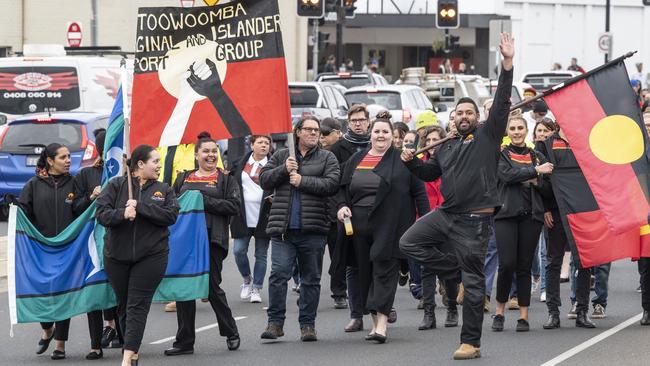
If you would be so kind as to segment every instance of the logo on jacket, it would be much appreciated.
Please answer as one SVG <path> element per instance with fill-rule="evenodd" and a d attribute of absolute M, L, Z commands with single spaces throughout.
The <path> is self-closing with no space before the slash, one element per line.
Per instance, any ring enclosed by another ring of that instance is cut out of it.
<path fill-rule="evenodd" d="M 66 198 L 65 203 L 70 204 L 72 203 L 75 197 L 74 193 L 71 192 L 70 194 L 69 192 Z"/>
<path fill-rule="evenodd" d="M 152 196 L 151 199 L 155 201 L 164 201 L 164 196 L 160 191 L 156 191 Z"/>
<path fill-rule="evenodd" d="M 463 144 L 468 144 L 472 142 L 473 142 L 474 138 L 473 134 L 469 134 L 465 139 L 464 141 L 463 139 Z"/>

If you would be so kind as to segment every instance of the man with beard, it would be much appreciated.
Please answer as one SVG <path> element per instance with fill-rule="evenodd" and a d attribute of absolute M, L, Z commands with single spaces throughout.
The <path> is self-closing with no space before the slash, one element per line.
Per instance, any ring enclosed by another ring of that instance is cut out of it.
<path fill-rule="evenodd" d="M 465 291 L 463 307 L 463 321 L 460 346 L 453 356 L 455 360 L 479 358 L 485 293 L 484 262 L 494 215 L 501 205 L 497 190 L 497 168 L 501 144 L 506 128 L 509 112 L 513 73 L 514 41 L 508 33 L 501 34 L 500 51 L 503 57 L 502 68 L 495 97 L 488 120 L 479 128 L 479 108 L 471 98 L 461 98 L 457 103 L 455 121 L 459 137 L 448 141 L 439 146 L 434 158 L 424 162 L 414 156 L 414 150 L 407 149 L 402 152 L 402 159 L 411 172 L 426 182 L 441 178 L 441 192 L 445 200 L 441 208 L 421 218 L 400 239 L 400 248 L 405 255 L 421 263 L 425 269 L 438 273 L 441 279 L 452 279 L 460 267 Z"/>

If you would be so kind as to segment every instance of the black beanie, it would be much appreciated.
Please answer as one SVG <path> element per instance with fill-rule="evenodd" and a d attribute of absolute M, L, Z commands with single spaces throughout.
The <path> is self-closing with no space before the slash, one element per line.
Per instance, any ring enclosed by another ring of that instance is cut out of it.
<path fill-rule="evenodd" d="M 95 137 L 95 145 L 98 151 L 99 158 L 103 158 L 106 130 L 104 129 L 98 129 L 94 131 L 93 132 L 93 133 Z"/>

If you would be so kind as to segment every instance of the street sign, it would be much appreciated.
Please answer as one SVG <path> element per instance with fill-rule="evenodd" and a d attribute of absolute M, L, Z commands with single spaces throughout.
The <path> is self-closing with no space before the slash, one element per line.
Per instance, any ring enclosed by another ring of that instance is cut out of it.
<path fill-rule="evenodd" d="M 67 42 L 69 47 L 80 47 L 82 42 L 82 31 L 80 22 L 68 22 L 67 31 Z"/>
<path fill-rule="evenodd" d="M 604 32 L 599 35 L 598 42 L 598 47 L 600 52 L 603 53 L 607 54 L 611 52 L 612 46 L 612 34 L 608 32 Z"/>

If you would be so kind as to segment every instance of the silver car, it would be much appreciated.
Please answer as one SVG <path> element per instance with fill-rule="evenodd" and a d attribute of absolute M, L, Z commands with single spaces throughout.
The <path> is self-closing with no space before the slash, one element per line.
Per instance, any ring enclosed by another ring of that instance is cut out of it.
<path fill-rule="evenodd" d="M 345 88 L 335 83 L 321 82 L 289 82 L 289 91 L 293 126 L 301 117 L 308 115 L 312 115 L 322 119 L 328 117 L 334 118 L 340 121 L 344 127 L 347 125 L 347 116 L 348 104 L 343 94 Z"/>

